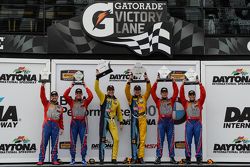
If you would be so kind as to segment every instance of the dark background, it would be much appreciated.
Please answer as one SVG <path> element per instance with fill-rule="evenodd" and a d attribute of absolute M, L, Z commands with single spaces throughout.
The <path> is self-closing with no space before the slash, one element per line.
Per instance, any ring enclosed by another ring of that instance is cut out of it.
<path fill-rule="evenodd" d="M 171 16 L 179 18 L 195 24 L 203 29 L 206 37 L 218 38 L 219 37 L 250 37 L 250 0 L 167 0 L 168 7 L 168 11 Z M 17 34 L 37 36 L 47 36 L 47 27 L 61 20 L 68 19 L 80 15 L 86 6 L 94 2 L 94 0 L 0 0 L 0 34 Z M 250 55 L 235 55 L 225 56 L 211 55 L 209 56 L 175 55 L 173 59 L 193 59 L 246 59 L 250 59 Z M 120 58 L 129 59 L 163 59 L 165 55 L 158 54 L 154 54 L 154 56 L 146 57 L 130 56 L 116 55 L 118 56 L 112 55 L 114 59 Z M 88 55 L 73 55 L 69 58 L 109 58 L 109 55 Z M 60 55 L 55 54 L 51 55 L 45 54 L 42 55 L 36 54 L 35 58 L 68 58 L 67 55 L 60 54 Z M 34 55 L 30 54 L 26 54 L 18 55 L 9 53 L 1 56 L 4 57 L 30 57 L 34 58 Z"/>

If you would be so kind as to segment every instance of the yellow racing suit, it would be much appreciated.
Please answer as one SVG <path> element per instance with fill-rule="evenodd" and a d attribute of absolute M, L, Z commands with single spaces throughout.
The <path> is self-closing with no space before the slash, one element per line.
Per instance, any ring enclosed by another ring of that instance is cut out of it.
<path fill-rule="evenodd" d="M 112 97 L 105 94 L 100 90 L 99 84 L 99 80 L 95 80 L 95 90 L 100 100 L 100 107 L 101 113 L 99 127 L 99 161 L 104 160 L 104 150 L 106 141 L 106 135 L 108 131 L 109 131 L 113 139 L 112 159 L 117 159 L 119 140 L 118 129 L 115 122 L 115 116 L 117 115 L 119 123 L 123 121 L 123 118 L 120 106 L 120 102 L 118 100 L 115 96 Z"/>
<path fill-rule="evenodd" d="M 130 106 L 131 114 L 131 145 L 132 157 L 135 161 L 138 158 L 144 158 L 145 143 L 146 137 L 147 122 L 146 113 L 147 105 L 147 101 L 150 95 L 151 86 L 150 81 L 147 81 L 146 90 L 145 94 L 140 96 L 132 96 L 130 90 L 130 82 L 127 82 L 125 89 L 126 98 L 127 98 L 129 106 Z M 138 147 L 138 137 L 139 139 L 139 149 L 137 149 Z"/>

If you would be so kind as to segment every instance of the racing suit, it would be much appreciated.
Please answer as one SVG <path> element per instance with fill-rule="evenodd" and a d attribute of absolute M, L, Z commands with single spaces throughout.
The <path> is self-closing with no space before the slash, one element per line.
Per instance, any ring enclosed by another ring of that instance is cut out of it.
<path fill-rule="evenodd" d="M 195 157 L 197 158 L 201 158 L 202 156 L 202 110 L 206 95 L 206 93 L 205 89 L 201 83 L 199 84 L 200 88 L 200 98 L 197 100 L 193 102 L 189 101 L 186 100 L 184 90 L 184 84 L 181 86 L 180 91 L 180 99 L 186 113 L 186 117 L 185 134 L 185 156 L 191 158 L 191 149 L 192 139 L 194 135 L 195 143 L 195 147 L 196 153 Z"/>
<path fill-rule="evenodd" d="M 71 121 L 70 126 L 70 150 L 71 158 L 75 160 L 76 148 L 77 139 L 78 133 L 80 138 L 81 144 L 81 150 L 82 160 L 85 160 L 86 155 L 87 151 L 87 135 L 88 131 L 87 122 L 86 109 L 87 111 L 88 106 L 92 100 L 93 99 L 93 95 L 91 91 L 88 87 L 86 87 L 86 91 L 88 95 L 88 98 L 86 99 L 81 99 L 81 101 L 74 100 L 69 96 L 70 90 L 71 92 L 72 87 L 69 87 L 64 93 L 64 97 L 66 101 L 69 105 L 71 109 L 72 113 Z"/>
<path fill-rule="evenodd" d="M 99 82 L 98 78 L 95 82 L 95 90 L 100 100 L 100 107 L 101 113 L 99 127 L 99 160 L 102 161 L 104 160 L 104 150 L 106 141 L 106 135 L 108 131 L 109 131 L 112 137 L 113 141 L 112 155 L 112 159 L 117 159 L 118 150 L 119 144 L 119 140 L 118 129 L 115 121 L 115 117 L 117 114 L 118 121 L 121 123 L 123 120 L 123 118 L 121 110 L 120 103 L 116 97 L 114 96 L 112 97 L 104 94 L 101 90 L 99 86 Z"/>
<path fill-rule="evenodd" d="M 145 94 L 141 96 L 132 96 L 130 90 L 130 82 L 127 82 L 125 89 L 126 98 L 127 98 L 129 106 L 130 106 L 131 114 L 131 145 L 132 157 L 135 161 L 138 158 L 144 158 L 145 142 L 146 138 L 147 120 L 146 116 L 147 102 L 148 97 L 149 99 L 151 87 L 150 81 L 147 81 L 146 90 Z M 138 137 L 139 139 L 139 150 L 138 147 Z"/>
<path fill-rule="evenodd" d="M 169 157 L 173 157 L 175 156 L 174 147 L 174 121 L 172 117 L 174 104 L 176 99 L 178 95 L 178 87 L 175 81 L 172 85 L 173 87 L 173 94 L 172 98 L 160 99 L 158 98 L 156 94 L 157 86 L 157 82 L 155 82 L 151 90 L 151 93 L 152 97 L 156 104 L 156 106 L 158 110 L 158 120 L 157 139 L 157 143 L 156 156 L 159 158 L 163 157 L 162 156 L 163 146 L 165 138 L 165 134 L 167 135 L 168 147 L 169 153 Z"/>
<path fill-rule="evenodd" d="M 42 133 L 42 138 L 40 147 L 39 162 L 44 162 L 47 144 L 51 136 L 52 147 L 51 154 L 52 163 L 53 162 L 57 161 L 58 157 L 58 147 L 59 133 L 59 129 L 64 129 L 63 122 L 63 110 L 62 106 L 56 104 L 56 105 L 53 104 L 47 100 L 45 93 L 45 87 L 43 86 L 41 86 L 40 95 L 41 101 L 43 105 L 44 109 L 44 120 L 42 128 L 43 128 Z"/>

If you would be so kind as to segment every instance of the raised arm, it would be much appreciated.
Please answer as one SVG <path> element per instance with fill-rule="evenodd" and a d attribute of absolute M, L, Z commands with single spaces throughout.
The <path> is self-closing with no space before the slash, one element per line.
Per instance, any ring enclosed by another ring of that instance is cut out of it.
<path fill-rule="evenodd" d="M 156 93 L 157 87 L 157 80 L 153 85 L 151 89 L 151 95 L 155 103 L 157 103 L 158 100 L 159 102 L 159 98 L 158 98 Z"/>
<path fill-rule="evenodd" d="M 69 95 L 70 92 L 73 86 L 72 84 L 67 90 L 66 88 L 66 90 L 63 95 L 63 96 L 68 104 L 71 106 L 72 106 L 73 100 Z"/>
<path fill-rule="evenodd" d="M 171 102 L 173 106 L 175 102 L 178 95 L 178 87 L 175 81 L 172 82 L 173 91 L 173 95 L 171 99 Z"/>
<path fill-rule="evenodd" d="M 185 97 L 184 84 L 184 82 L 181 86 L 180 91 L 180 99 L 183 106 L 185 107 L 187 101 Z"/>
<path fill-rule="evenodd" d="M 200 105 L 203 105 L 206 97 L 206 92 L 204 86 L 203 87 L 202 83 L 199 84 L 200 88 L 200 97 L 199 101 Z"/>
<path fill-rule="evenodd" d="M 86 91 L 88 95 L 88 97 L 85 101 L 85 104 L 84 104 L 86 108 L 87 108 L 91 101 L 92 101 L 93 97 L 93 95 L 90 89 L 86 86 L 85 87 Z"/>
<path fill-rule="evenodd" d="M 132 96 L 130 90 L 131 87 L 130 82 L 127 82 L 125 88 L 125 93 L 128 103 L 131 104 L 132 100 Z"/>
<path fill-rule="evenodd" d="M 102 105 L 105 99 L 105 95 L 101 90 L 99 84 L 99 79 L 96 79 L 95 82 L 95 91 L 100 100 L 100 102 Z"/>
<path fill-rule="evenodd" d="M 149 80 L 147 80 L 146 89 L 145 93 L 144 94 L 144 98 L 147 100 L 149 98 L 151 89 L 151 84 Z"/>
<path fill-rule="evenodd" d="M 42 84 L 40 90 L 40 98 L 43 105 L 44 106 L 46 106 L 48 103 L 48 101 L 45 94 L 45 86 L 46 85 Z"/>

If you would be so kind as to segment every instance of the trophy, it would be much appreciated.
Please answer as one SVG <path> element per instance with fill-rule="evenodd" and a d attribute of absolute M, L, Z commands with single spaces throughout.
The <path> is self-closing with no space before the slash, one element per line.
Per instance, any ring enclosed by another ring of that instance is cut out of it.
<path fill-rule="evenodd" d="M 197 83 L 198 75 L 193 69 L 189 69 L 185 74 L 187 81 L 184 82 L 185 85 L 196 85 L 200 83 L 198 81 Z"/>
<path fill-rule="evenodd" d="M 158 73 L 159 79 L 157 79 L 157 82 L 172 82 L 172 79 L 170 79 L 170 75 L 168 75 L 172 72 L 165 66 L 163 66 L 159 69 Z"/>
<path fill-rule="evenodd" d="M 99 74 L 97 74 L 97 77 L 100 78 L 104 76 L 109 74 L 110 73 L 114 71 L 111 69 L 110 62 L 109 61 L 101 60 L 102 61 L 98 64 L 97 68 L 99 72 Z"/>
<path fill-rule="evenodd" d="M 82 81 L 84 80 L 84 72 L 78 71 L 72 76 L 74 76 L 74 80 L 73 81 L 75 85 L 83 85 Z"/>
<path fill-rule="evenodd" d="M 142 82 L 146 82 L 146 80 L 145 80 L 143 75 L 146 74 L 146 70 L 142 65 L 141 63 L 137 62 L 134 67 L 131 71 L 131 72 L 133 76 L 132 81 L 130 82 L 137 83 Z"/>
<path fill-rule="evenodd" d="M 42 70 L 39 75 L 39 81 L 38 82 L 44 83 L 51 82 L 51 75 L 49 71 L 45 68 L 45 69 Z"/>

